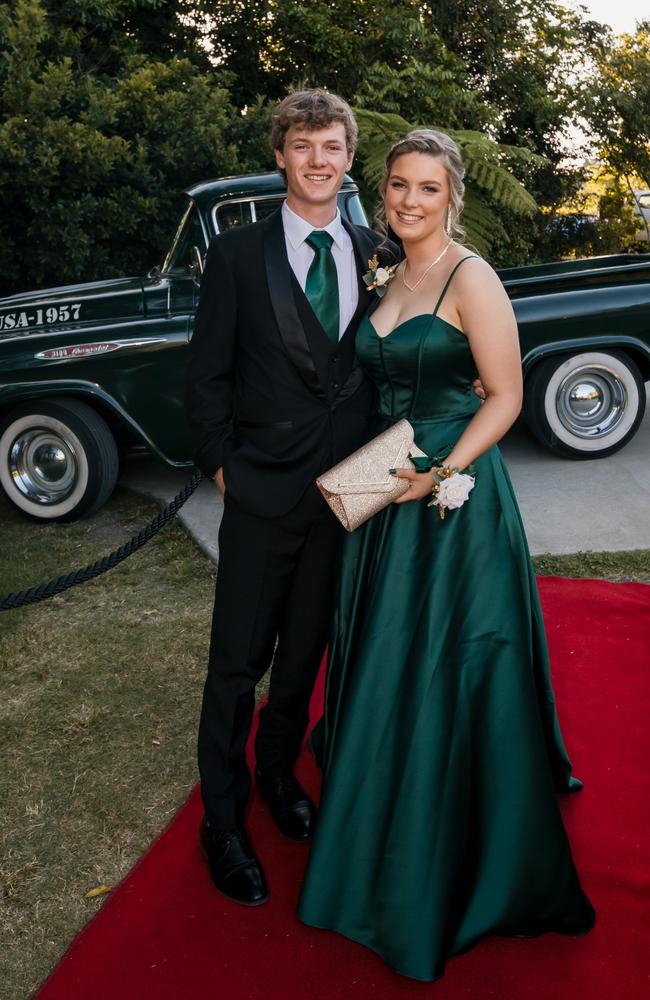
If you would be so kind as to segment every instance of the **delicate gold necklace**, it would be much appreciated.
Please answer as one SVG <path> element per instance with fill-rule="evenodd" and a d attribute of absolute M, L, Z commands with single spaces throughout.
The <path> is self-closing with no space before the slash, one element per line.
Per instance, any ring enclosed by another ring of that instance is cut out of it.
<path fill-rule="evenodd" d="M 405 277 L 408 264 L 408 258 L 405 262 L 402 271 L 402 277 L 403 283 L 409 291 L 415 291 L 424 278 L 429 272 L 445 255 L 452 244 L 453 240 L 450 239 L 449 241 L 442 251 L 427 267 L 423 272 L 413 286 L 409 285 Z"/>

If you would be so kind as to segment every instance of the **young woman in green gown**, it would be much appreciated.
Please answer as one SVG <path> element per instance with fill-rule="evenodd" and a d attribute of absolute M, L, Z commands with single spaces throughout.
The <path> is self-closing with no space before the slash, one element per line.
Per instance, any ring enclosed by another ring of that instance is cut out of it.
<path fill-rule="evenodd" d="M 361 364 L 376 385 L 380 402 L 374 434 L 405 416 L 414 426 L 416 443 L 429 457 L 429 465 L 474 472 L 475 484 L 465 504 L 441 517 L 431 502 L 434 479 L 430 471 L 397 470 L 409 483 L 409 492 L 345 539 L 327 677 L 323 790 L 318 824 L 299 906 L 299 917 L 308 924 L 336 931 L 376 951 L 398 972 L 425 981 L 441 977 L 447 957 L 465 951 L 486 934 L 525 936 L 551 931 L 581 935 L 592 927 L 595 913 L 579 882 L 554 793 L 579 790 L 561 736 L 554 703 L 543 622 L 526 539 L 512 487 L 496 444 L 518 416 L 523 393 L 516 322 L 507 295 L 490 265 L 452 239 L 462 207 L 464 173 L 458 147 L 445 134 L 420 129 L 396 144 L 388 154 L 383 188 L 386 221 L 403 242 L 405 256 L 384 297 L 376 301 L 357 332 L 356 349 Z M 487 394 L 481 406 L 470 385 L 478 372 Z"/>

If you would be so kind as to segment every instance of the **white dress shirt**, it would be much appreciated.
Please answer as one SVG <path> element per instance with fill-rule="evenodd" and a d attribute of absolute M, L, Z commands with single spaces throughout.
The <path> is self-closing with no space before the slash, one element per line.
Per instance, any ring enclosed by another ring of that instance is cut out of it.
<path fill-rule="evenodd" d="M 339 300 L 339 340 L 347 328 L 357 308 L 359 291 L 355 256 L 352 241 L 342 223 L 340 213 L 337 208 L 335 219 L 322 229 L 330 234 L 333 240 L 331 251 L 337 269 Z M 308 272 L 316 252 L 305 241 L 316 227 L 291 210 L 284 201 L 281 211 L 288 257 L 290 265 L 303 291 L 305 290 Z"/>

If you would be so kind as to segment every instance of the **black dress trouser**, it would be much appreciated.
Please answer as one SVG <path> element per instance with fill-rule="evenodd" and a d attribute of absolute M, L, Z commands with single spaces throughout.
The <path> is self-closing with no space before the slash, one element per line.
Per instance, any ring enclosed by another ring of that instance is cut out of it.
<path fill-rule="evenodd" d="M 198 739 L 198 758 L 203 801 L 208 821 L 218 827 L 232 827 L 242 822 L 251 781 L 244 753 L 254 713 L 255 686 L 273 661 L 268 701 L 262 712 L 255 746 L 257 765 L 263 773 L 279 776 L 293 769 L 308 723 L 309 702 L 331 626 L 334 573 L 343 530 L 313 485 L 294 509 L 282 517 L 265 519 L 244 512 L 226 492 L 223 518 L 219 534 L 219 556 L 208 670 L 204 691 Z"/>

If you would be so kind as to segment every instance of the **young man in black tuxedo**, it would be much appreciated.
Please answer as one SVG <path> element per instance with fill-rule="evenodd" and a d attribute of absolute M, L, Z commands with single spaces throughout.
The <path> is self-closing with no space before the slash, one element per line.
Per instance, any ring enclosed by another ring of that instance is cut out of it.
<path fill-rule="evenodd" d="M 287 198 L 281 210 L 263 221 L 214 237 L 208 252 L 191 351 L 187 388 L 187 410 L 193 433 L 195 461 L 224 494 L 224 513 L 219 535 L 220 551 L 208 671 L 199 730 L 198 755 L 205 814 L 200 837 L 216 887 L 233 900 L 250 906 L 264 902 L 269 895 L 263 871 L 243 827 L 251 781 L 244 754 L 253 714 L 255 686 L 273 661 L 268 703 L 262 711 L 256 743 L 256 784 L 284 835 L 306 841 L 313 831 L 316 809 L 292 773 L 308 722 L 308 705 L 330 629 L 334 567 L 342 530 L 313 483 L 316 477 L 365 441 L 374 393 L 354 358 L 355 331 L 370 301 L 361 277 L 376 252 L 383 267 L 398 261 L 398 249 L 370 230 L 341 220 L 336 197 L 354 154 L 358 130 L 351 109 L 341 98 L 318 89 L 291 94 L 274 112 L 272 137 L 278 167 L 287 179 Z"/>

